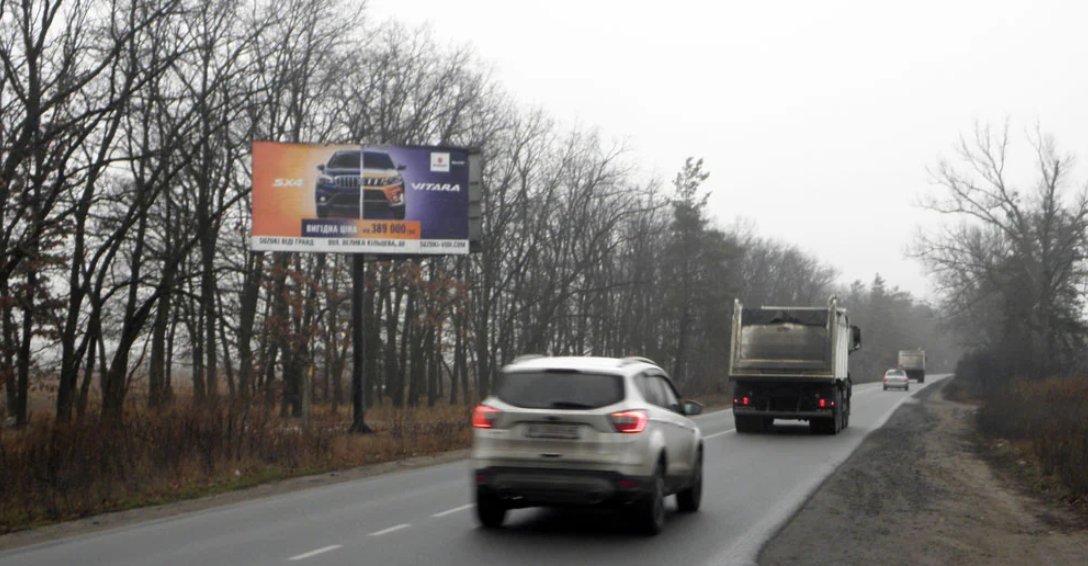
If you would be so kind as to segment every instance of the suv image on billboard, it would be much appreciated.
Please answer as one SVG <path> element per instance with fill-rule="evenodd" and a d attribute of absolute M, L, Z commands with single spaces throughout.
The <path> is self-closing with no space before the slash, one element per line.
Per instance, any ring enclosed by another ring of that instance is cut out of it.
<path fill-rule="evenodd" d="M 405 183 L 401 172 L 406 168 L 402 165 L 395 165 L 388 153 L 375 151 L 342 150 L 334 153 L 326 163 L 318 166 L 320 172 L 315 189 L 315 205 L 318 218 L 328 217 L 403 220 L 405 216 Z M 360 210 L 360 184 L 363 188 L 362 210 Z"/>
<path fill-rule="evenodd" d="M 476 407 L 471 418 L 474 431 L 472 461 L 477 519 L 487 529 L 501 526 L 509 509 L 539 506 L 603 506 L 621 510 L 641 533 L 658 534 L 665 522 L 665 498 L 675 493 L 678 510 L 692 513 L 700 507 L 703 473 L 703 442 L 699 428 L 689 417 L 702 412 L 699 403 L 681 400 L 666 372 L 646 358 L 561 357 L 525 356 L 504 367 L 492 394 Z"/>

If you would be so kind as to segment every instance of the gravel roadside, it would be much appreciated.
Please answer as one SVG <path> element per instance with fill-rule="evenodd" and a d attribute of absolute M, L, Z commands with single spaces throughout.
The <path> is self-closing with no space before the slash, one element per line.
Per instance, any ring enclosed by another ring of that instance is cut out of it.
<path fill-rule="evenodd" d="M 1088 564 L 1088 528 L 1083 517 L 1054 503 L 1029 495 L 984 461 L 974 436 L 974 407 L 945 399 L 942 393 L 946 380 L 937 387 L 929 387 L 902 405 L 881 429 L 872 433 L 860 447 L 818 490 L 782 530 L 764 546 L 758 561 L 760 565 L 825 564 L 950 564 L 965 565 Z"/>

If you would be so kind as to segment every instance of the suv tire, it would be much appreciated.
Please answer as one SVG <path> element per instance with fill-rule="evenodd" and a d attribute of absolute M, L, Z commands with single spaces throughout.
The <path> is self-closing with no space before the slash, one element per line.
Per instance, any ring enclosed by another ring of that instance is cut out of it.
<path fill-rule="evenodd" d="M 701 503 L 701 497 L 703 477 L 703 451 L 700 449 L 697 455 L 689 486 L 677 493 L 677 499 L 678 509 L 682 512 L 690 513 L 698 511 Z"/>
<path fill-rule="evenodd" d="M 486 528 L 498 528 L 502 526 L 508 509 L 495 497 L 477 490 L 476 503 L 476 511 L 477 517 L 481 525 Z"/>
<path fill-rule="evenodd" d="M 660 533 L 664 526 L 665 518 L 665 480 L 664 476 L 665 472 L 663 463 L 659 463 L 652 479 L 649 492 L 638 505 L 636 520 L 636 527 L 641 533 L 650 536 Z"/>

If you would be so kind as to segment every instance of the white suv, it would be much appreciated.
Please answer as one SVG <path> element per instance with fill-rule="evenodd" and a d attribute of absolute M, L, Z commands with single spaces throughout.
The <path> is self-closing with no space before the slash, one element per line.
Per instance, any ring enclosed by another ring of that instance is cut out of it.
<path fill-rule="evenodd" d="M 688 416 L 701 413 L 701 404 L 681 400 L 665 371 L 646 358 L 555 357 L 523 356 L 504 368 L 493 394 L 473 410 L 474 443 L 472 452 L 477 516 L 483 527 L 501 527 L 508 509 L 533 506 L 610 505 L 631 510 L 638 529 L 655 535 L 664 525 L 664 497 L 675 492 L 679 510 L 690 513 L 699 509 L 702 487 L 703 446 L 700 430 Z"/>

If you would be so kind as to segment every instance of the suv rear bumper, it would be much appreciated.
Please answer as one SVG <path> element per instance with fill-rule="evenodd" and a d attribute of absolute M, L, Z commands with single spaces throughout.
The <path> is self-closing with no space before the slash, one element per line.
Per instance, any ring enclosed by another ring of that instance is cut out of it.
<path fill-rule="evenodd" d="M 551 506 L 620 505 L 635 502 L 651 491 L 652 477 L 624 475 L 616 472 L 506 467 L 487 467 L 474 471 L 474 480 L 479 493 L 494 496 L 510 507 Z"/>

